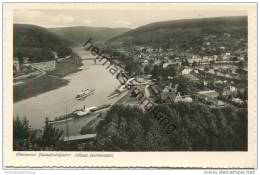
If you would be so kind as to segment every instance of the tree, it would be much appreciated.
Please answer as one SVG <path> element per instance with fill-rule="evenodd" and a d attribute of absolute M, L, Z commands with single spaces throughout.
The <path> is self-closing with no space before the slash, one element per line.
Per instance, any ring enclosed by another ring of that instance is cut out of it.
<path fill-rule="evenodd" d="M 204 71 L 207 71 L 205 72 L 209 71 L 209 67 L 207 66 L 205 66 L 204 69 Z"/>
<path fill-rule="evenodd" d="M 166 69 L 167 75 L 166 74 L 167 78 L 169 76 L 173 76 L 173 77 L 177 75 L 177 70 L 175 66 L 173 65 L 169 65 L 169 67 L 168 65 Z"/>
<path fill-rule="evenodd" d="M 197 66 L 199 64 L 195 61 L 193 61 L 192 66 L 193 67 Z"/>
<path fill-rule="evenodd" d="M 13 122 L 13 149 L 16 150 L 28 150 L 28 138 L 30 133 L 29 128 L 29 122 L 25 116 L 22 121 L 20 119 L 18 115 L 15 120 Z"/>
<path fill-rule="evenodd" d="M 179 77 L 176 83 L 178 84 L 178 86 L 177 91 L 181 93 L 181 95 L 186 95 L 194 93 L 194 87 L 193 83 L 187 78 L 182 76 L 180 77 Z"/>
<path fill-rule="evenodd" d="M 142 126 L 140 122 L 142 115 L 143 115 L 141 110 L 135 107 L 131 107 L 113 106 L 107 114 L 104 120 L 98 124 L 97 129 L 97 139 L 96 146 L 100 150 L 118 151 L 125 150 L 141 150 L 144 145 L 143 140 L 144 142 L 143 135 L 143 130 Z"/>
<path fill-rule="evenodd" d="M 239 69 L 243 69 L 244 65 L 244 61 L 240 61 L 239 63 L 238 61 L 238 67 Z"/>
<path fill-rule="evenodd" d="M 43 130 L 43 134 L 41 140 L 41 147 L 44 149 L 48 149 L 59 150 L 63 143 L 63 131 L 62 131 L 52 126 L 54 125 L 50 124 L 48 118 L 46 118 L 45 123 L 44 129 Z"/>
<path fill-rule="evenodd" d="M 149 66 L 145 66 L 144 69 L 144 73 L 148 74 L 151 73 L 151 67 Z"/>
<path fill-rule="evenodd" d="M 47 61 L 55 59 L 54 58 L 54 54 L 53 54 L 51 49 L 47 47 L 43 48 L 41 52 L 42 52 L 42 58 L 43 56 L 42 61 Z"/>
<path fill-rule="evenodd" d="M 235 56 L 230 59 L 233 61 L 238 61 L 238 60 L 237 56 Z"/>
<path fill-rule="evenodd" d="M 243 89 L 238 90 L 238 97 L 243 100 L 247 100 L 248 98 L 248 92 L 247 88 Z"/>
<path fill-rule="evenodd" d="M 191 102 L 193 103 L 183 103 L 163 104 L 156 106 L 158 111 L 164 114 L 167 119 L 159 117 L 158 112 L 143 112 L 138 107 L 122 106 L 118 105 L 111 107 L 104 119 L 97 125 L 97 137 L 93 144 L 89 146 L 88 150 L 97 151 L 170 151 L 210 151 L 247 150 L 247 110 L 237 110 L 231 107 L 219 108 L 212 108 L 212 109 L 205 105 Z M 177 126 L 173 131 L 169 133 L 165 132 L 167 124 L 171 122 Z"/>
<path fill-rule="evenodd" d="M 154 65 L 152 72 L 151 70 L 152 78 L 156 79 L 154 78 L 159 78 L 160 74 L 159 68 L 160 70 L 159 65 Z"/>
<path fill-rule="evenodd" d="M 60 58 L 65 57 L 71 54 L 72 53 L 72 49 L 65 47 L 62 47 L 58 48 L 58 53 L 57 53 L 59 58 L 60 57 L 62 57 Z"/>
<path fill-rule="evenodd" d="M 214 61 L 212 60 L 210 60 L 210 64 L 209 62 L 211 69 L 214 64 Z"/>
<path fill-rule="evenodd" d="M 184 66 L 189 66 L 189 63 L 186 57 L 184 60 L 183 59 L 181 65 Z"/>

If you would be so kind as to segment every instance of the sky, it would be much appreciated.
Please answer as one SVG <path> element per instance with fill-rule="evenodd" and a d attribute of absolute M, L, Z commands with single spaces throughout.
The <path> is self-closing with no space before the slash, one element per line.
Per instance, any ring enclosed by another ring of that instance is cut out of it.
<path fill-rule="evenodd" d="M 181 19 L 204 18 L 212 17 L 229 16 L 246 16 L 248 12 L 235 10 L 217 11 L 196 9 L 190 10 L 175 10 L 167 8 L 138 8 L 134 9 L 112 8 L 101 9 L 96 8 L 92 9 L 62 9 L 61 10 L 55 9 L 46 9 L 14 10 L 14 23 L 32 24 L 37 25 L 48 28 L 58 27 L 81 26 L 101 27 L 124 28 L 135 28 L 149 23 L 161 21 L 176 20 Z"/>

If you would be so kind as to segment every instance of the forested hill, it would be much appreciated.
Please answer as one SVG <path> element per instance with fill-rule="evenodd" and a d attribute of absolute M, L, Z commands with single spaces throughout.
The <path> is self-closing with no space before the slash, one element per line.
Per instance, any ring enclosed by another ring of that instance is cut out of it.
<path fill-rule="evenodd" d="M 108 40 L 114 37 L 126 32 L 130 30 L 129 28 L 117 28 L 97 27 L 92 27 L 80 26 L 76 26 L 74 27 L 70 27 L 54 28 L 50 28 L 49 30 L 54 33 L 60 36 L 69 40 L 71 40 L 77 43 L 82 43 L 89 39 L 90 38 L 92 38 L 95 43 L 103 43 Z"/>
<path fill-rule="evenodd" d="M 13 35 L 14 47 L 36 47 L 40 48 L 45 47 L 54 48 L 52 47 L 68 46 L 73 45 L 73 42 L 63 38 L 49 31 L 46 28 L 34 25 L 24 24 L 14 24 L 13 29 Z"/>
<path fill-rule="evenodd" d="M 159 22 L 148 24 L 127 32 L 119 36 L 114 37 L 106 43 L 113 46 L 122 45 L 148 45 L 158 47 L 178 47 L 186 49 L 196 45 L 200 45 L 202 41 L 204 36 L 215 35 L 215 37 L 222 36 L 224 32 L 232 34 L 232 38 L 247 38 L 247 17 L 243 16 L 236 17 L 220 17 L 210 18 L 190 19 L 178 20 Z"/>
<path fill-rule="evenodd" d="M 22 24 L 14 24 L 13 27 L 13 38 L 14 54 L 13 52 L 14 57 L 18 57 L 21 61 L 22 63 L 23 58 L 28 57 L 29 57 L 31 62 L 40 62 L 44 61 L 53 60 L 54 56 L 53 51 L 57 52 L 59 56 L 63 56 L 69 54 L 71 50 L 69 47 L 71 47 L 75 45 L 75 43 L 50 32 L 46 28 L 34 25 Z"/>

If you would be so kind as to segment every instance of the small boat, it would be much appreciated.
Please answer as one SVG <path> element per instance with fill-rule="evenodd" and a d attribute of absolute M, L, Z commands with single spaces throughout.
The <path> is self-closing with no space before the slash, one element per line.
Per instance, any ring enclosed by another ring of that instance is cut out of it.
<path fill-rule="evenodd" d="M 84 90 L 83 90 L 79 93 L 77 94 L 75 98 L 78 100 L 80 100 L 86 98 L 86 97 L 91 95 L 94 94 L 95 89 L 90 90 L 92 89 L 86 89 Z"/>

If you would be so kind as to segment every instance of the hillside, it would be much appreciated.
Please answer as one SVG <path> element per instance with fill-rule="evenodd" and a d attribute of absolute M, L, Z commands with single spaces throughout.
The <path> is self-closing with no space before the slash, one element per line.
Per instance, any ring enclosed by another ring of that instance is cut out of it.
<path fill-rule="evenodd" d="M 34 25 L 22 24 L 14 24 L 13 28 L 14 36 L 13 40 L 14 42 L 14 47 L 36 47 L 40 48 L 45 47 L 54 48 L 63 46 L 64 47 L 68 46 L 73 44 L 74 43 L 66 39 L 64 39 L 57 35 L 50 32 L 45 28 L 38 26 Z"/>
<path fill-rule="evenodd" d="M 38 26 L 34 25 L 22 24 L 14 24 L 13 29 L 13 33 L 14 57 L 22 58 L 27 57 L 29 57 L 31 62 L 37 62 L 46 61 L 54 59 L 53 51 L 55 51 L 60 55 L 61 55 L 68 50 L 71 50 L 67 47 L 73 46 L 76 44 L 75 43 L 50 32 L 45 28 Z"/>
<path fill-rule="evenodd" d="M 247 40 L 247 17 L 218 17 L 214 18 L 188 19 L 159 22 L 148 24 L 127 32 L 119 36 L 113 38 L 105 43 L 112 46 L 119 46 L 144 45 L 158 47 L 175 48 L 184 49 L 188 49 L 196 47 L 201 46 L 205 37 L 214 37 L 218 39 L 218 37 L 222 37 L 225 32 L 231 34 L 233 39 L 240 39 Z M 234 44 L 232 39 L 230 43 L 225 42 L 225 44 Z M 224 44 L 221 42 L 218 44 Z"/>
<path fill-rule="evenodd" d="M 96 27 L 91 27 L 79 26 L 75 26 L 77 27 L 72 27 L 54 28 L 50 28 L 49 31 L 53 32 L 53 33 L 58 35 L 69 40 L 79 43 L 83 43 L 91 37 L 95 43 L 103 43 L 109 39 L 126 32 L 130 30 L 131 29 L 125 28 L 116 28 Z"/>
<path fill-rule="evenodd" d="M 14 75 L 16 78 L 19 77 L 15 82 L 19 84 L 13 86 L 13 98 L 14 102 L 29 98 L 66 85 L 70 82 L 64 79 L 60 78 L 72 73 L 79 71 L 79 67 L 82 65 L 80 57 L 78 57 L 76 53 L 73 52 L 72 48 L 75 44 L 74 42 L 70 41 L 48 31 L 48 29 L 38 26 L 34 25 L 20 24 L 14 24 L 13 29 L 14 34 L 13 43 L 13 59 L 19 62 L 17 69 L 17 63 L 13 70 Z M 63 58 L 68 55 L 72 55 L 64 62 L 55 62 L 55 70 L 45 70 L 47 74 L 38 74 L 34 66 L 29 63 L 36 63 L 49 61 L 54 60 L 56 56 Z"/>

